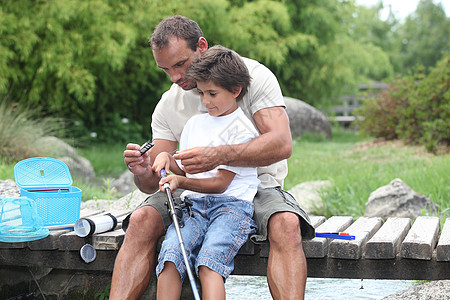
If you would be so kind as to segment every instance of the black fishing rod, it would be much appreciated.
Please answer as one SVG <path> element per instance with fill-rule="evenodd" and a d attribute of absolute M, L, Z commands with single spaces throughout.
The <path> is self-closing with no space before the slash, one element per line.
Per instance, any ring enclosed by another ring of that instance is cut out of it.
<path fill-rule="evenodd" d="M 189 262 L 182 236 L 176 212 L 175 205 L 171 191 L 169 185 L 169 183 L 165 183 L 163 186 L 168 198 L 169 212 L 173 222 L 179 242 L 186 267 L 187 272 L 194 297 L 195 300 L 200 300 L 200 297 L 197 288 L 195 280 Z M 161 169 L 160 173 L 162 178 L 167 177 L 165 169 Z"/>

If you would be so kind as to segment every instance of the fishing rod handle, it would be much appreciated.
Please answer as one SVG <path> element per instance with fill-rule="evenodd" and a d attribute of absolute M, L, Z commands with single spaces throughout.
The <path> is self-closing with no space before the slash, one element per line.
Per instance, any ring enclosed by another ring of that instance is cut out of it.
<path fill-rule="evenodd" d="M 161 178 L 163 178 L 167 177 L 167 174 L 164 168 L 160 170 L 160 172 Z M 169 189 L 170 189 L 170 187 L 169 183 L 165 183 L 163 186 L 166 190 Z"/>

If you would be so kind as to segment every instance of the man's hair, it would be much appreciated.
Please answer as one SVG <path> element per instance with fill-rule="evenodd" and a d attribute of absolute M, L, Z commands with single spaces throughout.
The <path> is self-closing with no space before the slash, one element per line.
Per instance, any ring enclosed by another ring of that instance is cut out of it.
<path fill-rule="evenodd" d="M 246 93 L 251 79 L 249 72 L 242 58 L 234 51 L 222 46 L 218 45 L 210 48 L 202 55 L 190 65 L 186 72 L 186 78 L 194 82 L 203 82 L 210 81 L 219 86 L 233 93 L 235 92 L 237 88 L 241 87 L 242 89 L 236 100 L 242 99 Z"/>
<path fill-rule="evenodd" d="M 154 49 L 162 49 L 168 47 L 169 40 L 173 37 L 180 38 L 186 40 L 188 47 L 196 52 L 199 38 L 203 36 L 203 32 L 199 26 L 196 22 L 186 17 L 179 15 L 175 15 L 165 19 L 161 21 L 155 29 L 149 41 L 150 46 Z"/>

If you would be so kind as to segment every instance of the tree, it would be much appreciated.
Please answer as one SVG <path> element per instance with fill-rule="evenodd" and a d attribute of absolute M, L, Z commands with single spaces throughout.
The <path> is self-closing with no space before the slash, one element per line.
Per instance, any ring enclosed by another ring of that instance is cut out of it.
<path fill-rule="evenodd" d="M 450 52 L 450 18 L 447 17 L 441 4 L 436 4 L 431 0 L 421 0 L 415 12 L 411 15 L 407 17 L 405 23 L 399 29 L 399 38 L 397 42 L 401 50 L 399 58 L 402 63 L 402 70 L 397 70 L 405 72 L 419 65 L 425 67 L 426 72 L 432 67 L 442 58 L 444 54 Z"/>

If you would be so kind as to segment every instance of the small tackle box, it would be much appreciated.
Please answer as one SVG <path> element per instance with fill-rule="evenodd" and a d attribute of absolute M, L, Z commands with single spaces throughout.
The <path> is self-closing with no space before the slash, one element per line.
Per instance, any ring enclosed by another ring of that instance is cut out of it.
<path fill-rule="evenodd" d="M 19 186 L 21 196 L 30 198 L 36 202 L 38 215 L 43 219 L 44 226 L 67 225 L 72 225 L 79 219 L 81 200 L 81 191 L 79 188 L 72 186 L 73 182 L 69 169 L 66 164 L 59 160 L 53 158 L 43 157 L 36 157 L 19 161 L 14 168 L 15 183 Z"/>

